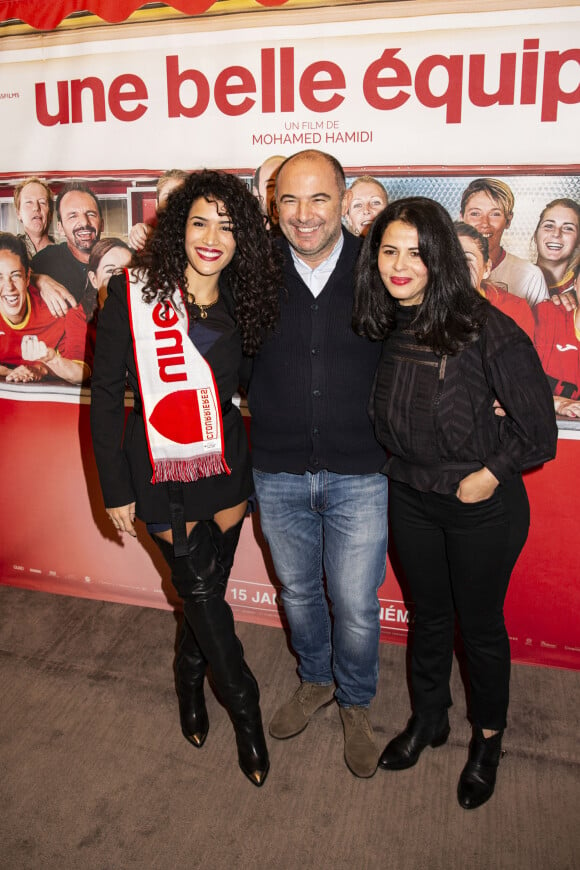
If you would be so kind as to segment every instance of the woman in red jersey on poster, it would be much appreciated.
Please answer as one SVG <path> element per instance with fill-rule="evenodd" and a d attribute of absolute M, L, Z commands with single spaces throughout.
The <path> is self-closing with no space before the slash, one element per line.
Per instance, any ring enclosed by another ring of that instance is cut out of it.
<path fill-rule="evenodd" d="M 9 233 L 0 233 L 0 351 L 0 374 L 6 377 L 7 382 L 18 383 L 29 383 L 49 379 L 60 380 L 70 384 L 81 384 L 91 373 L 84 362 L 85 326 L 78 323 L 72 309 L 63 317 L 54 317 L 35 286 L 30 284 L 31 268 L 24 240 Z"/>
<path fill-rule="evenodd" d="M 567 417 L 576 418 L 580 417 L 580 308 L 577 303 L 569 310 L 562 305 L 556 306 L 549 301 L 538 304 L 534 310 L 535 325 L 534 342 L 552 391 L 555 410 L 557 414 Z M 580 298 L 580 255 L 570 266 L 572 283 L 573 299 Z"/>
<path fill-rule="evenodd" d="M 580 205 L 570 198 L 562 198 L 554 200 L 546 205 L 541 214 L 534 235 L 534 241 L 538 252 L 537 263 L 544 275 L 552 301 L 557 303 L 562 301 L 568 309 L 574 308 L 577 302 L 574 292 L 574 277 L 572 273 L 572 262 L 577 252 L 580 239 Z"/>
<path fill-rule="evenodd" d="M 491 270 L 491 261 L 489 257 L 488 241 L 476 228 L 461 221 L 456 221 L 455 226 L 458 237 L 465 254 L 471 277 L 473 287 L 493 305 L 510 317 L 525 331 L 529 338 L 533 340 L 534 330 L 534 319 L 530 307 L 524 299 L 509 293 L 506 289 L 493 283 L 488 280 Z"/>

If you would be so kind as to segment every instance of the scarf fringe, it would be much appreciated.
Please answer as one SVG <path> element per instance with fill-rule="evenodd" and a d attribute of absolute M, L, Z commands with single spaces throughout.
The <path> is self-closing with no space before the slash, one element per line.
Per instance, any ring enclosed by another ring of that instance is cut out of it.
<path fill-rule="evenodd" d="M 193 457 L 186 459 L 158 459 L 155 464 L 152 483 L 175 482 L 194 482 L 202 478 L 206 478 L 224 473 L 232 474 L 223 456 L 218 453 L 199 457 Z"/>

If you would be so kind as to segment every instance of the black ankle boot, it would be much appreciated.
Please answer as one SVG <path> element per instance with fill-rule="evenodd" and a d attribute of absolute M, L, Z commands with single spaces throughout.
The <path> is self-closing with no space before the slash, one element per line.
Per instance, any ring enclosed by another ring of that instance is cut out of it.
<path fill-rule="evenodd" d="M 204 693 L 204 683 L 207 667 L 207 663 L 199 647 L 194 634 L 184 615 L 179 636 L 175 665 L 176 688 L 178 699 L 181 729 L 184 736 L 195 748 L 202 748 L 209 730 L 209 722 Z M 177 565 L 172 544 L 154 535 L 154 539 L 172 570 L 172 580 L 177 590 L 182 579 L 175 575 L 181 570 L 181 566 Z"/>
<path fill-rule="evenodd" d="M 181 628 L 175 665 L 177 690 L 182 733 L 189 742 L 197 748 L 201 748 L 205 742 L 209 729 L 209 722 L 204 693 L 204 685 L 207 663 L 198 645 L 192 630 L 184 616 Z"/>
<path fill-rule="evenodd" d="M 232 611 L 224 597 L 228 577 L 241 528 L 241 523 L 223 533 L 214 522 L 198 523 L 193 530 L 194 540 L 206 540 L 209 533 L 214 546 L 214 559 L 207 561 L 205 569 L 196 568 L 196 578 L 190 594 L 184 597 L 184 613 L 194 633 L 201 650 L 209 665 L 219 697 L 229 713 L 235 731 L 240 769 L 253 784 L 259 787 L 264 784 L 269 768 L 269 759 L 263 729 L 259 703 L 259 691 L 255 678 L 244 659 L 240 643 L 236 635 Z M 192 557 L 190 569 L 194 567 Z M 196 548 L 198 557 L 201 552 Z"/>
<path fill-rule="evenodd" d="M 429 714 L 414 714 L 409 721 L 405 730 L 391 740 L 383 752 L 379 760 L 379 767 L 386 770 L 401 770 L 409 768 L 416 764 L 423 749 L 429 746 L 434 748 L 443 745 L 447 740 L 450 730 L 447 709 Z"/>
<path fill-rule="evenodd" d="M 457 793 L 460 806 L 465 809 L 473 809 L 482 805 L 492 796 L 495 786 L 497 769 L 500 758 L 504 753 L 501 748 L 503 730 L 487 738 L 483 737 L 482 729 L 475 728 L 469 750 L 468 760 L 460 776 Z"/>

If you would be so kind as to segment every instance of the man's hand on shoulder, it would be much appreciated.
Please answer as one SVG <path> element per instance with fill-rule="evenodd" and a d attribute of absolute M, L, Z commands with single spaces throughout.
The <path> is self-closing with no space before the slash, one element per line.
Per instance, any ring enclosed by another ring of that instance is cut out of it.
<path fill-rule="evenodd" d="M 48 275 L 34 274 L 32 277 L 32 283 L 38 288 L 41 298 L 55 317 L 65 316 L 68 310 L 77 306 L 76 298 L 62 285 Z"/>

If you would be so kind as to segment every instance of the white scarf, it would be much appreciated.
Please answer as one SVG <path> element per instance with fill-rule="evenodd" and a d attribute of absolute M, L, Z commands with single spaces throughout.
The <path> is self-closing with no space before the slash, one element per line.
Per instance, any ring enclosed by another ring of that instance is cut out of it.
<path fill-rule="evenodd" d="M 132 272 L 127 274 L 127 291 L 129 314 L 149 452 L 153 470 L 152 483 L 174 481 L 189 482 L 230 471 L 224 458 L 222 417 L 219 396 L 211 368 L 189 338 L 189 320 L 180 289 L 175 290 L 170 301 L 147 303 L 142 299 L 143 284 Z"/>

